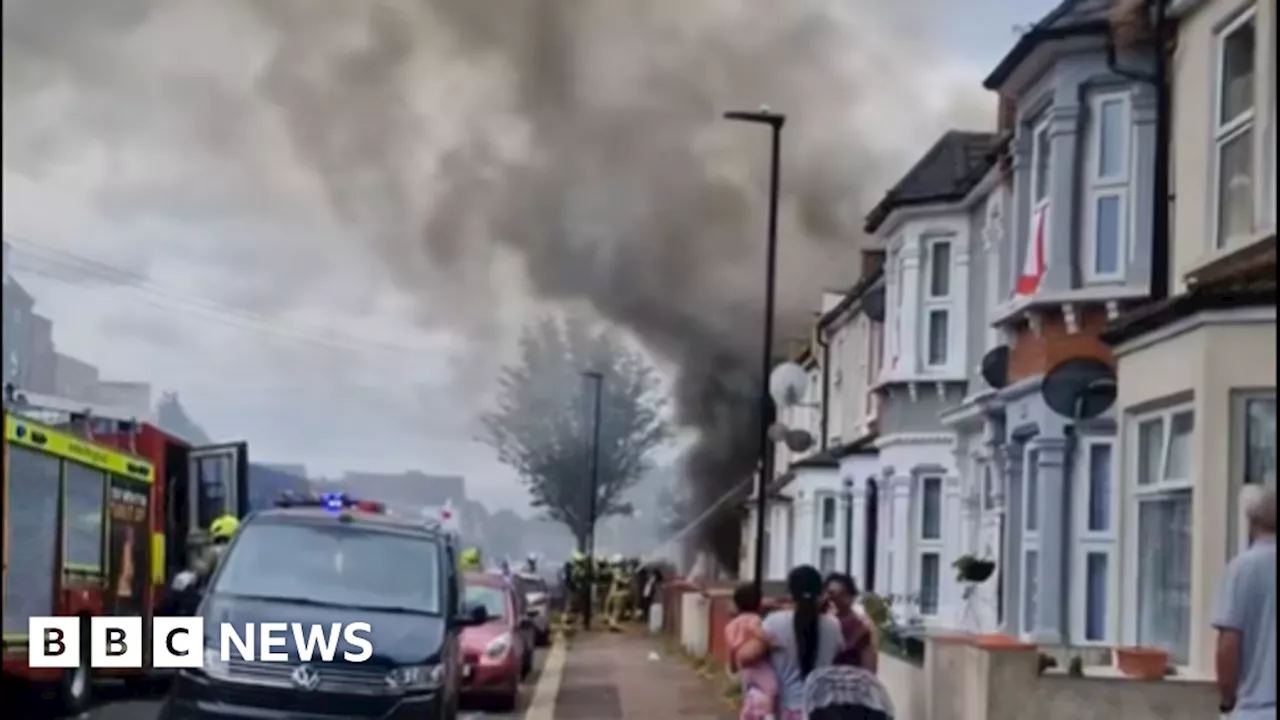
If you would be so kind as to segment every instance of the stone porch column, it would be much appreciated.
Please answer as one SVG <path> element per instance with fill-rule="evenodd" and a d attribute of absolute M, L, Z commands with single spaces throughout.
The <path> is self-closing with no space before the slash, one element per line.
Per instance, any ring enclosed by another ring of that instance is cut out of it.
<path fill-rule="evenodd" d="M 915 594 L 918 590 L 912 587 L 911 569 L 914 565 L 912 555 L 915 549 L 911 519 L 911 500 L 913 484 L 913 477 L 909 475 L 894 475 L 890 481 L 891 510 L 892 520 L 892 584 L 890 592 L 900 598 L 906 596 Z M 900 600 L 897 605 L 907 607 Z M 907 614 L 914 616 L 914 610 Z"/>
<path fill-rule="evenodd" d="M 1029 447 L 1037 453 L 1038 485 L 1039 541 L 1036 615 L 1034 627 L 1034 637 L 1037 643 L 1057 645 L 1062 643 L 1066 633 L 1066 603 L 1067 533 L 1070 507 L 1069 484 L 1065 474 L 1065 438 L 1039 435 L 1031 441 Z"/>
<path fill-rule="evenodd" d="M 959 621 L 963 608 L 963 588 L 957 580 L 952 563 L 960 556 L 968 551 L 965 539 L 968 522 L 963 516 L 969 512 L 963 507 L 961 481 L 960 477 L 953 474 L 945 477 L 943 496 L 943 549 L 941 554 L 940 581 L 940 615 L 944 618 L 951 618 L 952 622 Z"/>
<path fill-rule="evenodd" d="M 867 527 L 866 523 L 869 479 L 859 479 L 855 478 L 852 493 L 852 526 L 849 530 L 853 539 L 850 545 L 852 557 L 848 565 L 851 569 L 852 573 L 860 588 L 865 585 L 867 534 Z"/>
<path fill-rule="evenodd" d="M 1000 571 L 1004 573 L 1003 598 L 1004 615 L 1002 625 L 1002 631 L 1015 636 L 1021 632 L 1021 597 L 1022 539 L 1023 525 L 1021 509 L 1022 499 L 1023 444 L 1016 442 L 997 446 L 995 456 L 997 465 L 1003 467 L 1004 546 L 1001 551 L 1003 562 Z"/>

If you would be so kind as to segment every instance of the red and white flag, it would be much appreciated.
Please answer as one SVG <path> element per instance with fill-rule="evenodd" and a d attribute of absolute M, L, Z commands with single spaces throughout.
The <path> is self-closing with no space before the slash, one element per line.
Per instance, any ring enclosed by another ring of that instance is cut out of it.
<path fill-rule="evenodd" d="M 1045 205 L 1034 213 L 1032 225 L 1033 231 L 1028 240 L 1028 245 L 1023 268 L 1018 277 L 1014 293 L 1015 297 L 1027 297 L 1034 296 L 1038 291 L 1047 267 L 1046 256 L 1046 238 L 1047 220 L 1049 213 L 1049 206 Z"/>

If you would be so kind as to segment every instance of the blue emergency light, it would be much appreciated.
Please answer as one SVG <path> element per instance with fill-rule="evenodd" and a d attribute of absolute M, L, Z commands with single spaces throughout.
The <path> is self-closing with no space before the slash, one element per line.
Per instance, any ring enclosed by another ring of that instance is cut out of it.
<path fill-rule="evenodd" d="M 385 504 L 376 501 L 358 500 L 340 492 L 317 495 L 306 495 L 300 496 L 293 493 L 285 493 L 275 503 L 276 507 L 285 508 L 322 508 L 328 511 L 337 513 L 346 510 L 352 510 L 381 514 L 386 512 Z"/>

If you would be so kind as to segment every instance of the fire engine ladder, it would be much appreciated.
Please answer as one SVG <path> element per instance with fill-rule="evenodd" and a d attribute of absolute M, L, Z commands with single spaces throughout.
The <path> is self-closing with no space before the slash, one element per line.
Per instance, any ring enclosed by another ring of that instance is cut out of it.
<path fill-rule="evenodd" d="M 20 390 L 10 383 L 4 386 L 3 406 L 6 411 L 56 428 L 70 429 L 92 441 L 95 434 L 125 434 L 129 439 L 129 452 L 137 452 L 134 444 L 139 426 L 139 417 L 129 409 Z"/>

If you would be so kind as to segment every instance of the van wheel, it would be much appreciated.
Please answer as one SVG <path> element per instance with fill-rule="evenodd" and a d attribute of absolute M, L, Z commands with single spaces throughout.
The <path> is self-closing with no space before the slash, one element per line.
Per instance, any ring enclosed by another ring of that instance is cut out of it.
<path fill-rule="evenodd" d="M 93 681 L 93 674 L 90 665 L 89 649 L 85 646 L 81 651 L 81 659 L 80 666 L 76 668 L 69 668 L 64 670 L 57 690 L 57 698 L 59 707 L 65 715 L 77 715 L 86 711 L 89 707 L 92 699 Z"/>

